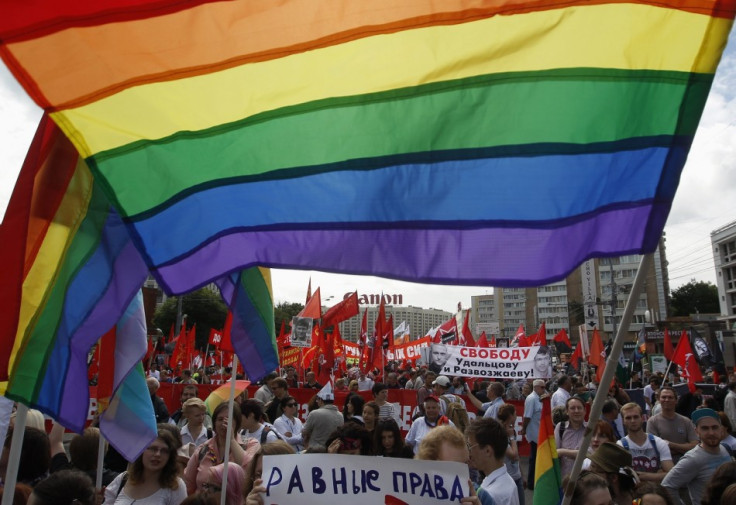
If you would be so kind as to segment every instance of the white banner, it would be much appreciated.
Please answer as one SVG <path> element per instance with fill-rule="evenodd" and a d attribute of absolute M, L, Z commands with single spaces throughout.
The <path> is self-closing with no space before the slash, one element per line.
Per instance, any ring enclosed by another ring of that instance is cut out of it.
<path fill-rule="evenodd" d="M 438 370 L 441 375 L 455 376 L 511 379 L 546 379 L 552 376 L 551 358 L 548 346 L 517 347 L 505 348 L 485 348 L 452 346 L 440 344 L 432 344 L 430 369 Z"/>
<path fill-rule="evenodd" d="M 594 260 L 590 259 L 582 263 L 582 284 L 583 296 L 584 316 L 586 323 L 592 327 L 598 324 L 598 307 L 596 299 L 597 289 L 597 281 Z"/>
<path fill-rule="evenodd" d="M 295 503 L 302 505 L 321 505 L 339 502 L 331 500 L 349 500 L 351 505 L 371 505 L 387 503 L 403 503 L 407 505 L 444 505 L 448 503 L 457 503 L 469 494 L 468 483 L 469 476 L 467 464 L 451 462 L 409 460 L 397 458 L 382 458 L 378 461 L 375 456 L 365 456 L 326 454 L 304 454 L 297 457 L 287 455 L 267 456 L 263 458 L 263 482 L 267 489 L 263 502 L 268 505 L 289 505 Z"/>

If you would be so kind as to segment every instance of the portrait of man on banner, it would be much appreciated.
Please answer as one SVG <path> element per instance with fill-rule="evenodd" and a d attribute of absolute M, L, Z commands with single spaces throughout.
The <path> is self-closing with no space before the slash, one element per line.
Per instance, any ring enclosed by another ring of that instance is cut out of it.
<path fill-rule="evenodd" d="M 293 329 L 291 339 L 291 345 L 295 347 L 310 347 L 312 338 L 313 322 L 314 322 L 312 318 L 300 317 L 295 316 L 292 320 L 292 327 Z"/>
<path fill-rule="evenodd" d="M 447 345 L 443 344 L 432 344 L 429 349 L 428 367 L 430 371 L 440 374 L 442 373 L 442 369 L 448 360 L 450 356 Z"/>

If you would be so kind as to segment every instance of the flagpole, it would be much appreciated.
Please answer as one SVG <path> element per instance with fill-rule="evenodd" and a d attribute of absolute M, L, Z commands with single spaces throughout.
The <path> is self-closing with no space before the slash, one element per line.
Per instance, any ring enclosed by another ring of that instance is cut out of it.
<path fill-rule="evenodd" d="M 238 363 L 238 359 L 237 354 L 233 353 L 233 373 L 231 373 L 230 386 L 230 390 L 228 402 L 228 417 L 227 430 L 223 461 L 224 469 L 222 477 L 222 488 L 220 505 L 226 505 L 226 497 L 229 458 L 233 428 L 233 416 L 236 381 L 236 375 Z"/>
<path fill-rule="evenodd" d="M 19 467 L 21 449 L 23 444 L 23 436 L 25 431 L 28 408 L 25 404 L 18 403 L 17 406 L 9 457 L 4 482 L 4 488 L 7 492 L 3 493 L 1 505 L 12 505 L 15 494 L 14 490 L 17 482 L 17 475 Z"/>
<path fill-rule="evenodd" d="M 99 437 L 98 448 L 97 463 L 95 485 L 96 490 L 102 490 L 102 484 L 103 472 L 105 449 L 105 439 L 100 431 Z"/>
<path fill-rule="evenodd" d="M 598 392 L 612 382 L 618 361 L 618 357 L 622 353 L 625 335 L 630 324 L 646 277 L 646 272 L 652 264 L 653 253 L 642 256 L 622 317 L 622 321 L 618 328 L 611 350 L 606 362 L 606 366 L 598 388 Z M 583 462 L 587 456 L 587 452 L 594 432 L 593 428 L 599 420 L 603 405 L 607 398 L 607 394 L 596 394 L 591 409 L 587 427 L 585 431 L 585 435 L 577 454 L 570 477 L 568 488 L 564 490 L 565 494 L 561 505 L 569 505 L 571 501 L 576 482 L 581 470 Z"/>

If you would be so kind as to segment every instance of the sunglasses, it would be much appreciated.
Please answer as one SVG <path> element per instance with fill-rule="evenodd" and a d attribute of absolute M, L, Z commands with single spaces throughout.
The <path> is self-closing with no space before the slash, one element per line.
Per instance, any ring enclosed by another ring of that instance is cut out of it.
<path fill-rule="evenodd" d="M 289 407 L 293 407 L 297 406 L 297 403 L 287 403 L 286 406 Z"/>

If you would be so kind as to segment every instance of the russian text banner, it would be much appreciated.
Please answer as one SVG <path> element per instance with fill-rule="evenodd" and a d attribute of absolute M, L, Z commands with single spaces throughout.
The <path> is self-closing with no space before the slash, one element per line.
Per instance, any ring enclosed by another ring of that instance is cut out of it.
<path fill-rule="evenodd" d="M 490 378 L 511 379 L 543 379 L 550 378 L 552 373 L 551 361 L 548 346 L 501 348 L 481 348 L 433 344 L 430 349 L 430 369 L 444 375 L 456 376 Z"/>

